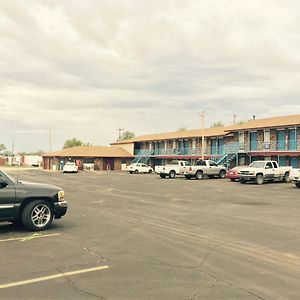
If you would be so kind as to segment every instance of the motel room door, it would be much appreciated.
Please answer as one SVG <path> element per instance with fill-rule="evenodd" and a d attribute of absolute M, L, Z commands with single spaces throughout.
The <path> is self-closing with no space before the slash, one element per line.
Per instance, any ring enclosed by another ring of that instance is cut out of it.
<path fill-rule="evenodd" d="M 279 131 L 277 131 L 277 150 L 282 150 L 280 151 L 285 150 L 285 131 L 281 130 Z"/>
<path fill-rule="evenodd" d="M 254 152 L 257 148 L 257 132 L 250 132 L 250 151 L 253 151 L 254 149 Z"/>
<path fill-rule="evenodd" d="M 288 150 L 295 151 L 297 148 L 297 143 L 296 138 L 297 140 L 296 133 L 295 129 L 291 129 L 290 131 L 289 129 L 288 138 Z"/>
<path fill-rule="evenodd" d="M 114 159 L 112 158 L 103 158 L 103 170 L 114 170 Z"/>

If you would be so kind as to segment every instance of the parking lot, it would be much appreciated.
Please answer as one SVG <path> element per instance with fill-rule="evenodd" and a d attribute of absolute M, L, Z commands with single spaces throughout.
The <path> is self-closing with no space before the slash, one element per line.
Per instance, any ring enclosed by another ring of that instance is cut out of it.
<path fill-rule="evenodd" d="M 290 183 L 271 183 L 260 186 L 251 183 L 244 185 L 220 179 L 188 180 L 183 178 L 163 179 L 154 174 L 143 175 L 112 172 L 89 172 L 74 174 L 66 174 L 36 170 L 12 170 L 10 174 L 22 180 L 48 183 L 61 186 L 65 191 L 69 206 L 68 214 L 60 220 L 55 220 L 50 229 L 41 233 L 27 232 L 8 223 L 0 223 L 0 299 L 140 299 L 192 299 L 300 299 L 300 205 L 299 190 Z"/>

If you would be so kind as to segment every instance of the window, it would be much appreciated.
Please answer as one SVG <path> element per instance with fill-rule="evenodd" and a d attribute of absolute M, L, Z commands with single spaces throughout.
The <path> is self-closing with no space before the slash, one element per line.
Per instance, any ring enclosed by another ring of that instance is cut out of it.
<path fill-rule="evenodd" d="M 240 144 L 244 144 L 244 132 L 239 132 L 239 142 Z"/>
<path fill-rule="evenodd" d="M 266 129 L 268 130 L 264 130 L 264 143 L 270 143 L 270 130 Z"/>
<path fill-rule="evenodd" d="M 196 140 L 192 140 L 192 148 L 195 149 L 196 147 Z"/>
<path fill-rule="evenodd" d="M 209 161 L 209 166 L 216 166 L 218 165 L 214 162 L 212 161 Z"/>
<path fill-rule="evenodd" d="M 274 162 L 272 163 L 273 167 L 273 168 L 277 168 L 277 164 Z"/>
<path fill-rule="evenodd" d="M 271 162 L 268 162 L 266 165 L 265 169 L 272 169 L 273 167 Z"/>
<path fill-rule="evenodd" d="M 206 166 L 206 165 L 205 161 L 201 160 L 200 160 L 196 162 L 196 165 L 199 166 Z"/>

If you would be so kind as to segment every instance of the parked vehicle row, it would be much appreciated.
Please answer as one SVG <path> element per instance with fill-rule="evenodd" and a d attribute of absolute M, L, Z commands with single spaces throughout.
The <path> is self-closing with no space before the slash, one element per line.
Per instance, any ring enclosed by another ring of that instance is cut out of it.
<path fill-rule="evenodd" d="M 158 174 L 162 178 L 169 178 L 173 179 L 177 176 L 183 176 L 188 180 L 193 178 L 200 180 L 206 177 L 211 178 L 218 177 L 222 179 L 227 178 L 233 181 L 238 181 L 243 184 L 247 182 L 254 182 L 259 185 L 263 184 L 265 182 L 270 182 L 277 181 L 286 182 L 290 181 L 294 182 L 296 187 L 300 188 L 300 169 L 294 169 L 290 166 L 280 167 L 276 161 L 254 161 L 248 166 L 237 166 L 229 170 L 223 165 L 219 165 L 211 160 L 199 160 L 192 166 L 190 162 L 183 160 L 174 160 L 168 164 L 161 166 L 155 166 L 153 170 L 149 165 L 136 163 L 127 167 L 127 171 L 131 173 L 152 173 L 153 171 Z"/>
<path fill-rule="evenodd" d="M 204 176 L 208 176 L 209 178 L 213 178 L 217 176 L 221 178 L 225 178 L 227 170 L 225 166 L 216 164 L 213 160 L 198 160 L 195 165 L 191 165 L 188 161 L 184 161 L 178 160 L 180 161 L 172 161 L 171 163 L 164 166 L 155 166 L 155 172 L 160 175 L 161 178 L 174 178 L 178 175 L 185 176 L 186 179 L 190 179 L 195 178 L 198 180 L 204 179 Z"/>

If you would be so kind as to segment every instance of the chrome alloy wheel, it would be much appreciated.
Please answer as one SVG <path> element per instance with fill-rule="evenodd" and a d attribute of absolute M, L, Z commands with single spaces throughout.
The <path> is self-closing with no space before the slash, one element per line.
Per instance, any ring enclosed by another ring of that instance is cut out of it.
<path fill-rule="evenodd" d="M 51 219 L 51 213 L 50 209 L 47 205 L 43 204 L 38 204 L 40 205 L 35 206 L 32 211 L 30 216 L 33 224 L 37 227 L 41 228 L 47 225 L 48 223 Z"/>

